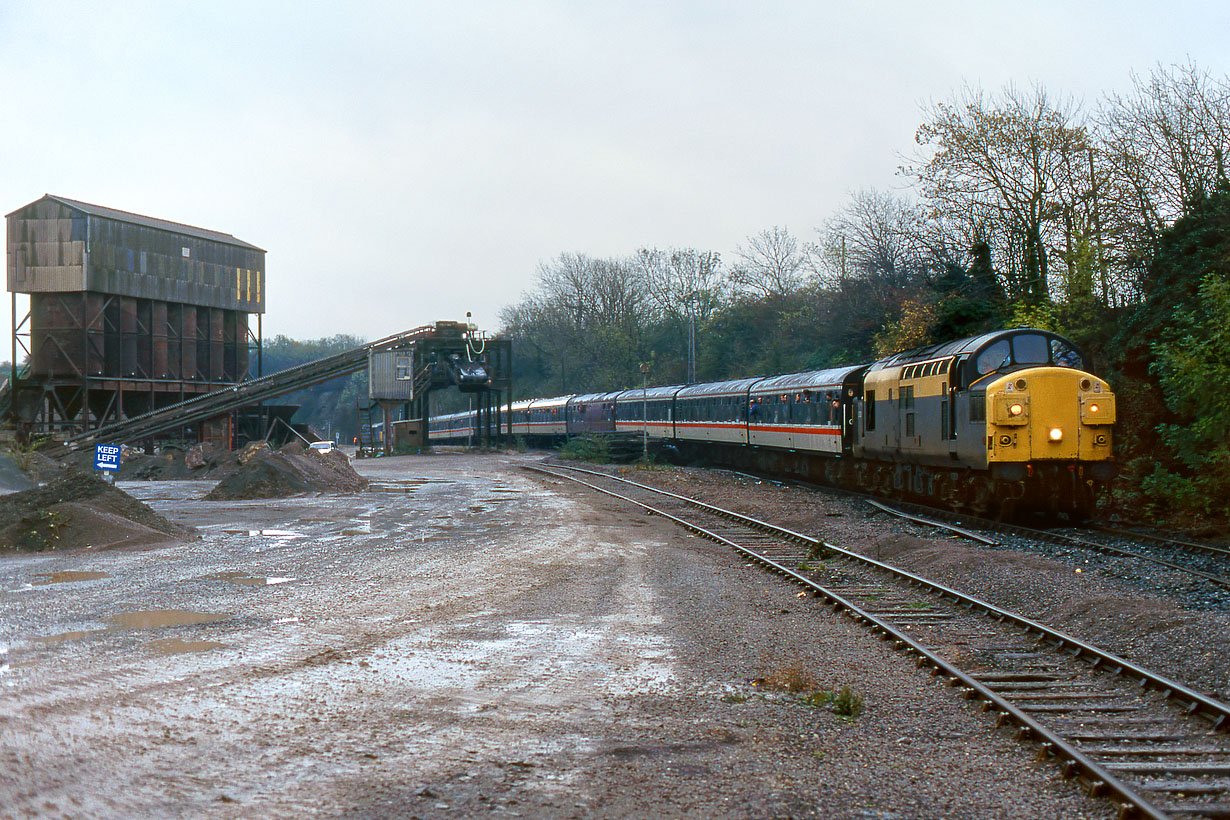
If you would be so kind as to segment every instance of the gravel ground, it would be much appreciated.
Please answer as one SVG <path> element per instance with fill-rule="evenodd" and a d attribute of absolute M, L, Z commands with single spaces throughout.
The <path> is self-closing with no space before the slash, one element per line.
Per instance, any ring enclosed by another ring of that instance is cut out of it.
<path fill-rule="evenodd" d="M 584 490 L 535 478 L 515 466 L 524 456 L 439 456 L 356 462 L 372 486 L 356 495 L 257 503 L 200 501 L 200 482 L 163 482 L 131 488 L 156 509 L 205 533 L 200 540 L 161 551 L 0 555 L 0 817 L 524 817 L 1111 818 L 1113 806 L 1086 796 L 977 711 L 871 635 L 722 548 Z M 778 496 L 783 509 L 799 506 L 792 491 L 674 470 L 654 475 L 694 487 L 705 483 L 752 505 Z M 865 707 L 855 718 L 803 703 L 787 690 L 788 683 L 805 692 L 851 688 Z M 847 510 L 822 519 L 863 531 L 869 547 L 887 524 Z"/>
<path fill-rule="evenodd" d="M 1209 608 L 1209 594 L 1196 587 L 1190 598 L 1174 592 L 1184 587 L 1183 574 L 1132 560 L 1040 544 L 1036 550 L 986 547 L 877 512 L 858 499 L 821 490 L 759 479 L 727 471 L 674 468 L 632 471 L 627 468 L 605 468 L 609 471 L 762 518 L 914 572 L 1070 633 L 1221 700 L 1230 700 L 1230 612 Z"/>

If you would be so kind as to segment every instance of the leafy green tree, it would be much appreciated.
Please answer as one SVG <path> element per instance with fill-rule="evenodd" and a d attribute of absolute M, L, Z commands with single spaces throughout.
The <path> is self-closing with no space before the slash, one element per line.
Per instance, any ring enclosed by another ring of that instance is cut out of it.
<path fill-rule="evenodd" d="M 1178 489 L 1182 504 L 1208 514 L 1230 515 L 1230 401 L 1230 327 L 1230 269 L 1230 264 L 1223 263 L 1222 270 L 1207 272 L 1200 285 L 1194 310 L 1175 315 L 1178 330 L 1175 340 L 1154 346 L 1157 357 L 1153 369 L 1157 373 L 1167 405 L 1179 418 L 1179 422 L 1163 425 L 1160 432 L 1178 460 L 1187 470 L 1188 481 L 1181 484 L 1163 478 L 1161 471 L 1153 477 L 1153 490 Z"/>
<path fill-rule="evenodd" d="M 1161 236 L 1156 256 L 1142 285 L 1144 300 L 1126 319 L 1117 343 L 1123 352 L 1119 364 L 1133 394 L 1134 403 L 1121 403 L 1121 426 L 1126 429 L 1129 466 L 1141 477 L 1142 501 L 1156 508 L 1182 513 L 1225 513 L 1230 481 L 1226 437 L 1230 416 L 1227 363 L 1230 359 L 1230 297 L 1230 185 L 1223 179 L 1214 193 L 1189 203 L 1186 214 Z"/>

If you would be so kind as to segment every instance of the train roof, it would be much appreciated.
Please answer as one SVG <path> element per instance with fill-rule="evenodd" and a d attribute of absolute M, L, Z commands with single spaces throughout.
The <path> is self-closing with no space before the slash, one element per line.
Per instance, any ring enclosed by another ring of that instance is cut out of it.
<path fill-rule="evenodd" d="M 569 400 L 573 398 L 573 394 L 559 397 L 542 398 L 531 400 L 528 405 L 529 409 L 536 410 L 565 406 Z"/>
<path fill-rule="evenodd" d="M 845 386 L 847 381 L 867 368 L 867 363 L 837 368 L 831 368 L 777 376 L 758 381 L 750 391 L 754 394 L 784 391 L 835 388 L 839 389 Z"/>
<path fill-rule="evenodd" d="M 574 395 L 570 400 L 569 404 L 573 405 L 615 400 L 619 396 L 622 391 L 606 391 L 608 392 L 582 394 Z"/>
<path fill-rule="evenodd" d="M 688 385 L 678 391 L 677 398 L 689 398 L 701 396 L 745 395 L 751 386 L 762 380 L 763 377 L 750 378 L 731 380 L 714 383 L 707 383 Z"/>
<path fill-rule="evenodd" d="M 616 402 L 622 402 L 642 400 L 659 400 L 665 398 L 672 398 L 683 388 L 681 384 L 660 387 L 644 388 L 635 388 L 622 391 L 616 394 Z"/>
<path fill-rule="evenodd" d="M 1033 334 L 1060 341 L 1079 353 L 1079 347 L 1069 340 L 1050 331 L 1023 326 L 1015 328 L 998 330 L 949 342 L 919 348 L 894 354 L 876 361 L 870 369 L 877 370 L 935 359 L 972 354 L 1002 339 L 1024 334 Z"/>

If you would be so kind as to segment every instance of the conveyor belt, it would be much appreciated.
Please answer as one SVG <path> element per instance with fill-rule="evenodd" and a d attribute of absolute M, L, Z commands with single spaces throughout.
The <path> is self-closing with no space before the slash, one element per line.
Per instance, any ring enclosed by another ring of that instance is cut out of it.
<path fill-rule="evenodd" d="M 415 341 L 433 336 L 437 332 L 434 324 L 413 329 L 368 343 L 353 349 L 187 400 L 152 412 L 100 427 L 44 448 L 40 451 L 53 458 L 100 443 L 115 443 L 137 441 L 168 429 L 194 423 L 365 368 L 370 353 L 403 347 Z"/>

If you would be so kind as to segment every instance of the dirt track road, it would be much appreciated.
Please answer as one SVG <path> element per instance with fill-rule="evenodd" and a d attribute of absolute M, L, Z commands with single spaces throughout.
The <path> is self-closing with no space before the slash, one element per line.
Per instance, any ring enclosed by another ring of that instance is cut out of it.
<path fill-rule="evenodd" d="M 535 480 L 512 463 L 526 456 L 454 456 L 388 458 L 356 464 L 376 485 L 355 496 L 243 503 L 198 501 L 208 485 L 186 481 L 120 485 L 175 519 L 203 528 L 205 538 L 183 546 L 145 551 L 0 556 L 0 816 L 6 817 L 738 817 L 1107 817 L 1108 806 L 1084 797 L 986 726 L 986 720 L 842 619 L 818 616 L 811 602 L 716 547 L 643 515 L 626 516 L 611 503 Z M 746 681 L 794 668 L 824 687 L 850 686 L 867 696 L 868 711 L 855 721 L 750 688 Z"/>

